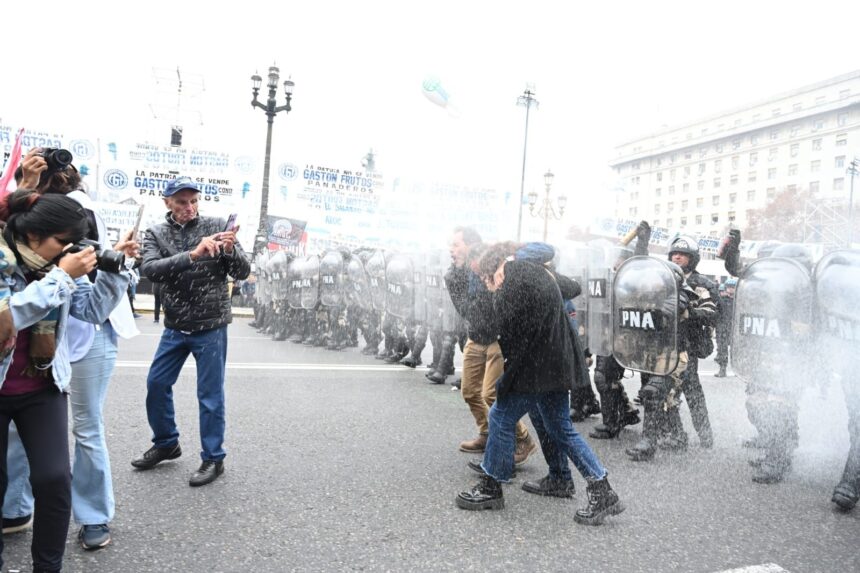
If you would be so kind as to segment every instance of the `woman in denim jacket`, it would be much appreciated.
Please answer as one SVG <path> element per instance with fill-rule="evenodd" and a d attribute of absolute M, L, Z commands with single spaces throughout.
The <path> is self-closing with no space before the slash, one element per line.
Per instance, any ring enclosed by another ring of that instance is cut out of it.
<path fill-rule="evenodd" d="M 3 199 L 8 205 L 9 218 L 0 238 L 0 460 L 5 460 L 9 423 L 14 420 L 30 461 L 33 490 L 36 501 L 32 547 L 34 571 L 60 571 L 70 518 L 71 482 L 68 440 L 67 392 L 71 374 L 66 328 L 69 315 L 94 324 L 102 324 L 126 291 L 129 279 L 127 274 L 100 273 L 92 285 L 85 275 L 96 267 L 95 251 L 90 247 L 68 254 L 65 249 L 88 235 L 88 221 L 84 208 L 71 198 L 59 195 L 40 196 L 20 189 Z M 137 248 L 134 243 L 116 245 L 131 257 Z M 0 495 L 5 492 L 7 482 L 5 468 L 0 473 Z"/>

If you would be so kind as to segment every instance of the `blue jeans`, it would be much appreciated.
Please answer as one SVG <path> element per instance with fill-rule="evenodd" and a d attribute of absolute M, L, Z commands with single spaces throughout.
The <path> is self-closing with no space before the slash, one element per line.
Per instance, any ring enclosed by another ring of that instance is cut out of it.
<path fill-rule="evenodd" d="M 528 412 L 529 416 L 538 438 L 544 458 L 548 466 L 549 478 L 558 480 L 570 481 L 572 477 L 566 453 L 557 447 L 547 431 L 536 403 L 531 406 Z"/>
<path fill-rule="evenodd" d="M 111 470 L 104 429 L 103 408 L 108 386 L 115 364 L 117 349 L 115 336 L 108 322 L 96 331 L 90 349 L 84 358 L 72 364 L 72 377 L 70 383 L 70 398 L 72 417 L 72 431 L 75 438 L 74 461 L 72 473 L 72 508 L 75 521 L 82 525 L 108 524 L 113 518 L 115 505 L 112 485 Z M 22 517 L 33 513 L 33 496 L 29 481 L 30 470 L 16 427 L 10 424 L 7 464 L 9 481 L 4 500 L 2 513 L 5 518 Z"/>
<path fill-rule="evenodd" d="M 175 422 L 175 414 L 172 389 L 189 354 L 194 356 L 197 369 L 197 391 L 202 460 L 221 461 L 226 455 L 223 446 L 225 427 L 225 402 L 224 387 L 227 344 L 227 326 L 188 334 L 165 327 L 147 379 L 147 394 L 146 403 L 148 420 L 153 433 L 153 445 L 160 448 L 172 447 L 178 444 L 179 432 Z"/>
<path fill-rule="evenodd" d="M 581 475 L 588 481 L 601 480 L 607 475 L 605 470 L 587 443 L 574 428 L 569 416 L 569 394 L 565 392 L 556 392 L 536 394 L 520 394 L 511 392 L 499 397 L 490 409 L 489 422 L 489 434 L 484 456 L 481 466 L 487 474 L 500 482 L 509 482 L 514 466 L 513 461 L 516 444 L 514 427 L 521 417 L 535 408 L 537 413 L 542 420 L 545 433 L 558 450 L 570 459 Z M 559 460 L 558 456 L 550 453 L 548 462 L 552 459 Z M 553 471 L 563 476 L 561 468 L 556 467 Z"/>

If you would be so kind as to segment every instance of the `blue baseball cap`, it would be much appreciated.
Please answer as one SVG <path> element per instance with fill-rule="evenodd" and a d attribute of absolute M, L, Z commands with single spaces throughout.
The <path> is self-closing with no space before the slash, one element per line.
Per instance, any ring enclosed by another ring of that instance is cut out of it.
<path fill-rule="evenodd" d="M 169 197 L 180 191 L 188 189 L 193 191 L 200 192 L 200 190 L 195 182 L 189 177 L 178 177 L 168 183 L 163 192 L 163 197 Z"/>

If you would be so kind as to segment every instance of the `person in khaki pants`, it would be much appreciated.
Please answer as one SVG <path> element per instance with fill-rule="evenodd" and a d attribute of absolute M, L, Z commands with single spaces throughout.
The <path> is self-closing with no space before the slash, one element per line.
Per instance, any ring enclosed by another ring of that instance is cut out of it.
<path fill-rule="evenodd" d="M 452 265 L 445 277 L 447 287 L 453 303 L 459 314 L 466 320 L 468 327 L 468 340 L 464 348 L 461 393 L 475 420 L 479 432 L 476 438 L 462 442 L 459 447 L 461 451 L 469 453 L 482 453 L 487 443 L 489 409 L 496 400 L 495 384 L 503 372 L 503 358 L 498 341 L 498 334 L 493 308 L 492 295 L 478 276 L 471 268 L 472 263 L 476 262 L 482 251 L 481 238 L 475 230 L 467 227 L 458 227 L 454 231 L 450 247 Z M 516 446 L 514 463 L 518 465 L 524 463 L 538 447 L 521 421 L 516 424 Z"/>

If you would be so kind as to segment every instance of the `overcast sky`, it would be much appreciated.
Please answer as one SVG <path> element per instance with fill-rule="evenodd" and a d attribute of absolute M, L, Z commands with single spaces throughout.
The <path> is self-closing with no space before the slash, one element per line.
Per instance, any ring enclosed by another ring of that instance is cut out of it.
<path fill-rule="evenodd" d="M 359 167 L 360 158 L 372 147 L 378 152 L 378 168 L 384 173 L 490 185 L 503 191 L 519 194 L 525 111 L 514 104 L 528 82 L 533 83 L 541 107 L 530 116 L 526 191 L 542 189 L 542 173 L 549 167 L 556 173 L 554 188 L 569 195 L 571 224 L 593 215 L 612 180 L 607 168 L 614 146 L 668 124 L 684 122 L 857 69 L 860 3 L 823 0 L 812 3 L 763 1 L 681 2 L 552 2 L 539 0 L 517 3 L 436 0 L 431 2 L 341 1 L 244 2 L 150 1 L 145 3 L 48 1 L 4 4 L 4 72 L 0 90 L 0 119 L 3 123 L 132 141 L 156 137 L 168 144 L 168 120 L 155 120 L 149 105 L 163 97 L 155 86 L 152 69 L 179 69 L 191 80 L 202 76 L 206 92 L 183 100 L 184 111 L 200 110 L 203 126 L 184 116 L 187 145 L 262 155 L 265 142 L 265 116 L 250 106 L 250 75 L 275 63 L 296 82 L 292 114 L 275 118 L 274 159 Z M 456 115 L 431 103 L 421 92 L 422 81 L 430 74 L 438 76 L 459 111 Z"/>

